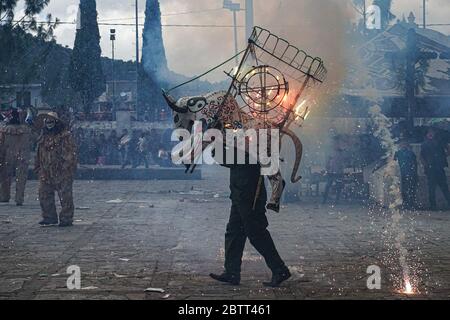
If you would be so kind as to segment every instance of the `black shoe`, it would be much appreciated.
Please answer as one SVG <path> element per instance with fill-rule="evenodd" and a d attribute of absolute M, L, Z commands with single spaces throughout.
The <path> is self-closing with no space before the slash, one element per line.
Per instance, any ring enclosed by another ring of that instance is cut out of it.
<path fill-rule="evenodd" d="M 218 275 L 211 273 L 210 276 L 213 279 L 220 282 L 227 283 L 231 284 L 236 286 L 240 284 L 240 277 L 238 276 L 225 273 Z"/>
<path fill-rule="evenodd" d="M 16 203 L 16 206 L 23 206 L 23 203 Z"/>
<path fill-rule="evenodd" d="M 291 274 L 288 268 L 287 268 L 280 272 L 274 273 L 270 282 L 263 282 L 263 285 L 267 287 L 279 287 L 281 283 L 285 281 L 291 277 Z"/>
<path fill-rule="evenodd" d="M 59 225 L 59 227 L 69 227 L 73 226 L 73 222 L 60 222 Z"/>
<path fill-rule="evenodd" d="M 56 225 L 58 224 L 58 220 L 44 219 L 38 223 L 42 226 L 51 226 Z"/>
<path fill-rule="evenodd" d="M 10 200 L 0 200 L 0 203 L 9 203 Z"/>
<path fill-rule="evenodd" d="M 273 212 L 279 213 L 280 209 L 280 205 L 278 204 L 270 203 L 266 205 L 267 210 L 275 211 Z"/>

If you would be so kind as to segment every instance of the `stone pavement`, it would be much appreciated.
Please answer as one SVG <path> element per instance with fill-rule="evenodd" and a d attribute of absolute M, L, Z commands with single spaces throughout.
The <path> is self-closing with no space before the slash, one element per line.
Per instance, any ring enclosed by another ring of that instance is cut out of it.
<path fill-rule="evenodd" d="M 371 209 L 361 204 L 344 204 L 336 207 L 319 205 L 312 200 L 286 206 L 280 214 L 269 214 L 270 229 L 281 254 L 293 272 L 293 277 L 281 288 L 267 290 L 261 284 L 271 276 L 260 256 L 247 244 L 243 265 L 242 286 L 233 287 L 216 283 L 207 277 L 210 272 L 221 272 L 223 263 L 223 236 L 230 206 L 227 173 L 226 169 L 217 169 L 202 181 L 80 181 L 75 182 L 76 220 L 73 228 L 39 227 L 40 209 L 36 197 L 38 184 L 33 180 L 28 185 L 25 206 L 17 208 L 13 203 L 0 205 L 0 299 L 385 299 L 450 299 L 450 212 L 430 212 L 407 213 L 401 223 L 406 232 L 405 247 L 413 270 L 421 272 L 418 284 L 421 293 L 411 296 L 398 293 L 389 276 L 401 274 L 395 255 L 393 260 L 382 259 L 389 256 L 388 224 L 391 220 L 391 213 L 378 209 Z M 366 268 L 371 265 L 381 266 L 382 290 L 368 290 Z M 67 290 L 67 266 L 76 265 L 81 268 L 81 290 Z M 145 289 L 151 287 L 164 289 L 166 293 L 145 293 Z"/>

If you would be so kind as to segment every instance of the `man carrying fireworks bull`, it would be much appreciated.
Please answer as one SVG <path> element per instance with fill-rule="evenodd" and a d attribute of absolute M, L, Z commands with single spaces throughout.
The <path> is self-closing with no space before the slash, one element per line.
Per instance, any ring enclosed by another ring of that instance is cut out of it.
<path fill-rule="evenodd" d="M 278 138 L 281 134 L 291 137 L 295 147 L 295 160 L 290 182 L 297 183 L 300 179 L 297 175 L 302 155 L 302 143 L 293 131 L 289 129 L 290 125 L 306 118 L 309 110 L 306 100 L 296 107 L 297 103 L 307 89 L 324 81 L 327 72 L 322 60 L 318 57 L 314 58 L 263 28 L 255 27 L 243 56 L 240 64 L 227 74 L 231 77 L 232 81 L 228 91 L 214 92 L 199 96 L 184 97 L 176 100 L 167 93 L 194 81 L 226 64 L 229 60 L 203 74 L 164 93 L 167 102 L 173 111 L 175 128 L 182 128 L 187 132 L 186 137 L 180 136 L 182 144 L 189 145 L 192 128 L 195 133 L 214 129 L 221 133 L 227 131 L 253 130 L 262 134 L 273 129 L 278 130 Z M 266 286 L 277 287 L 291 276 L 289 270 L 280 256 L 268 229 L 268 221 L 266 215 L 266 208 L 277 212 L 284 187 L 284 182 L 280 172 L 272 172 L 269 178 L 273 188 L 270 205 L 266 207 L 267 194 L 262 175 L 261 162 L 247 160 L 244 164 L 234 161 L 231 165 L 227 158 L 226 166 L 230 168 L 231 212 L 225 235 L 225 270 L 221 275 L 209 274 L 213 279 L 234 285 L 239 285 L 243 252 L 247 237 L 255 248 L 264 258 L 272 273 L 272 280 L 263 284 Z M 189 148 L 187 155 L 191 155 L 201 143 L 194 143 L 194 148 Z M 278 148 L 271 146 L 270 152 L 274 154 Z M 228 150 L 234 149 L 233 145 L 227 145 Z M 196 129 L 196 123 L 200 123 L 200 130 Z M 245 143 L 241 151 L 246 150 Z M 179 151 L 172 153 L 176 157 Z M 247 152 L 248 159 L 252 152 Z M 202 144 L 201 151 L 206 150 Z M 217 145 L 212 149 L 217 150 Z"/>
<path fill-rule="evenodd" d="M 272 237 L 267 229 L 269 224 L 266 215 L 267 193 L 261 173 L 261 165 L 253 157 L 256 155 L 244 150 L 240 150 L 235 146 L 218 143 L 227 150 L 233 149 L 234 159 L 228 160 L 222 165 L 230 169 L 231 211 L 225 234 L 225 255 L 224 272 L 220 274 L 211 273 L 210 277 L 218 281 L 239 286 L 243 253 L 247 239 L 264 258 L 267 265 L 272 271 L 272 281 L 262 283 L 266 286 L 277 287 L 291 276 L 289 270 L 280 256 L 276 248 Z M 192 119 L 192 115 L 189 110 L 182 102 L 178 103 L 166 95 L 167 102 L 175 113 L 175 127 L 185 129 L 189 132 L 201 129 L 202 125 L 196 128 Z M 190 156 L 198 146 L 192 146 L 184 155 Z M 241 154 L 245 152 L 245 161 L 238 161 L 238 154 Z M 181 140 L 189 143 L 190 139 L 185 140 Z M 179 153 L 174 150 L 173 155 Z M 224 150 L 223 154 L 230 152 Z"/>

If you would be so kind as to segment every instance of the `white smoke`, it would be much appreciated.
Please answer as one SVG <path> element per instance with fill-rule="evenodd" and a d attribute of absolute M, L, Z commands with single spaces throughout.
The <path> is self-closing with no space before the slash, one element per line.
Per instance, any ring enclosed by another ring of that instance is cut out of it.
<path fill-rule="evenodd" d="M 306 51 L 312 55 L 322 57 L 329 70 L 328 84 L 338 87 L 345 73 L 345 51 L 348 46 L 346 28 L 354 20 L 354 12 L 349 6 L 350 1 L 334 0 L 319 1 L 315 0 L 254 0 L 255 25 L 261 26 L 286 39 L 292 44 Z M 175 29 L 168 27 L 163 29 L 167 55 L 170 69 L 178 73 L 189 75 L 196 75 L 212 66 L 233 56 L 234 52 L 233 28 L 195 28 Z M 224 9 L 220 10 L 224 1 L 218 0 L 160 0 L 164 24 L 194 24 L 233 25 L 232 13 Z M 164 16 L 164 13 L 180 11 L 198 11 L 219 9 L 208 13 L 201 13 L 186 15 Z M 245 28 L 240 27 L 238 31 L 239 50 L 244 49 L 247 43 L 245 37 Z M 245 13 L 238 13 L 238 26 L 245 26 Z M 225 78 L 222 72 L 219 77 L 208 80 L 221 80 Z M 234 0 L 240 3 L 244 8 L 244 1 Z"/>

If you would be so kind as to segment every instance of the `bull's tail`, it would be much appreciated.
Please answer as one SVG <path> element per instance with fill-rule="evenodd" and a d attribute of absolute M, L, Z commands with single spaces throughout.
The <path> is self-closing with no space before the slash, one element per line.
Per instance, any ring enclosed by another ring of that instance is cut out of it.
<path fill-rule="evenodd" d="M 297 175 L 301 163 L 303 152 L 303 145 L 301 141 L 297 135 L 292 131 L 287 128 L 283 128 L 281 133 L 285 134 L 291 138 L 293 142 L 294 143 L 296 156 L 293 169 L 291 176 L 291 181 L 292 183 L 296 183 L 300 181 L 302 177 Z"/>

